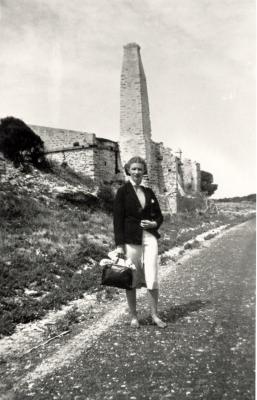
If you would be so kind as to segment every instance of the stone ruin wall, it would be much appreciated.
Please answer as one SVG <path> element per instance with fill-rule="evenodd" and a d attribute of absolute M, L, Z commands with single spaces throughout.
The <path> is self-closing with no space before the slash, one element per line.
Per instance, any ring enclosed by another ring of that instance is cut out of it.
<path fill-rule="evenodd" d="M 96 162 L 95 166 L 96 174 L 96 180 L 100 185 L 105 184 L 110 184 L 116 186 L 116 183 L 123 182 L 125 178 L 123 169 L 120 157 L 120 153 L 118 143 L 113 141 L 99 138 L 97 139 L 96 156 Z"/>
<path fill-rule="evenodd" d="M 43 141 L 47 152 L 48 151 L 59 150 L 65 148 L 71 148 L 76 147 L 76 142 L 80 146 L 85 147 L 90 145 L 94 145 L 96 142 L 96 137 L 94 133 L 90 133 L 71 130 L 55 128 L 39 126 L 34 125 L 30 125 L 30 127 Z"/>
<path fill-rule="evenodd" d="M 201 177 L 200 172 L 200 164 L 194 161 L 188 159 L 184 160 L 180 160 L 170 148 L 164 146 L 162 142 L 158 143 L 152 142 L 152 164 L 150 185 L 157 194 L 161 205 L 161 207 L 164 212 L 175 213 L 179 211 L 183 211 L 187 208 L 190 209 L 201 208 L 204 204 L 203 194 L 201 194 L 200 185 L 200 181 Z M 190 183 L 189 189 L 186 189 L 186 183 Z"/>
<path fill-rule="evenodd" d="M 57 163 L 68 166 L 78 173 L 80 173 L 92 179 L 97 187 L 103 184 L 113 184 L 124 179 L 123 169 L 121 163 L 118 143 L 111 140 L 98 138 L 94 133 L 90 133 L 31 125 L 30 128 L 43 140 L 46 150 L 46 155 L 48 160 L 57 162 Z"/>
<path fill-rule="evenodd" d="M 160 147 L 162 159 L 160 164 L 161 172 L 162 170 L 163 179 L 165 187 L 164 187 L 163 191 L 165 195 L 168 208 L 168 212 L 176 213 L 178 210 L 178 190 L 177 186 L 178 168 L 178 158 L 173 154 L 171 149 L 163 146 L 163 143 Z"/>
<path fill-rule="evenodd" d="M 95 134 L 70 130 L 30 125 L 30 128 L 43 140 L 46 151 L 46 155 L 49 161 L 54 161 L 63 165 L 67 165 L 75 171 L 83 174 L 94 180 L 96 179 L 95 167 L 96 161 L 96 139 Z"/>
<path fill-rule="evenodd" d="M 177 185 L 178 165 L 178 161 L 177 157 L 173 154 L 171 149 L 164 146 L 162 142 L 158 143 L 152 142 L 152 159 L 151 180 L 150 184 L 151 186 L 157 194 L 161 205 L 162 210 L 166 212 L 177 212 Z"/>
<path fill-rule="evenodd" d="M 46 154 L 48 159 L 67 165 L 75 171 L 92 179 L 96 186 L 106 185 L 110 185 L 116 188 L 127 179 L 124 172 L 120 151 L 119 144 L 114 141 L 95 137 L 95 134 L 61 129 L 37 126 L 33 125 L 31 127 L 35 133 L 39 135 L 44 142 L 46 147 Z M 151 186 L 156 193 L 160 202 L 161 207 L 164 212 L 176 212 L 180 209 L 178 204 L 181 197 L 179 193 L 178 182 L 184 182 L 190 184 L 196 191 L 200 183 L 200 168 L 199 164 L 188 160 L 182 164 L 179 159 L 175 156 L 170 148 L 164 146 L 162 142 L 158 143 L 151 141 L 151 172 L 149 180 L 143 183 Z M 137 148 L 134 143 L 132 151 L 136 154 Z M 192 189 L 186 193 L 193 193 Z M 64 140 L 62 143 L 62 136 Z"/>
<path fill-rule="evenodd" d="M 95 166 L 95 148 L 90 148 L 88 149 L 78 149 L 72 150 L 64 149 L 61 151 L 56 151 L 50 152 L 46 154 L 48 160 L 56 162 L 62 165 L 66 165 L 73 169 L 75 172 L 80 173 L 94 180 L 96 179 Z"/>
<path fill-rule="evenodd" d="M 199 192 L 200 190 L 200 164 L 196 162 L 189 159 L 183 159 L 183 162 L 181 166 L 183 177 L 183 187 L 186 194 L 194 194 Z"/>

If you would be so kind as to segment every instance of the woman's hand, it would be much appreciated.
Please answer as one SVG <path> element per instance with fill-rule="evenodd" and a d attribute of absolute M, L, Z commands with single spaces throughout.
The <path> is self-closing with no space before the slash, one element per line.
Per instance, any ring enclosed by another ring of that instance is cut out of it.
<path fill-rule="evenodd" d="M 141 220 L 140 226 L 144 229 L 152 229 L 157 227 L 157 222 L 155 221 L 145 220 Z"/>
<path fill-rule="evenodd" d="M 124 246 L 117 246 L 116 249 L 117 254 L 125 254 Z"/>

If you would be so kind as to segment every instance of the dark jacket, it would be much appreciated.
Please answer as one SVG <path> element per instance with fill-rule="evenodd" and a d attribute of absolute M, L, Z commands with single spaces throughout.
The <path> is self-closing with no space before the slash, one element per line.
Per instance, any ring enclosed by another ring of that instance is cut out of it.
<path fill-rule="evenodd" d="M 131 244 L 142 244 L 142 238 L 143 228 L 140 227 L 140 222 L 145 219 L 157 222 L 157 227 L 152 229 L 147 230 L 154 235 L 158 240 L 159 236 L 158 229 L 163 222 L 163 218 L 158 201 L 152 189 L 145 187 L 141 187 L 144 191 L 146 202 L 145 206 L 143 209 L 134 190 L 132 183 L 128 182 L 118 189 L 114 203 L 114 233 L 116 245 Z"/>

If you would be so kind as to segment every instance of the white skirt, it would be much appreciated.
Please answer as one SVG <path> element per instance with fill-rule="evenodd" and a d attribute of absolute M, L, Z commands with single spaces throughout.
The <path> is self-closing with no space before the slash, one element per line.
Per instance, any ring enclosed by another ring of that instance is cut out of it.
<path fill-rule="evenodd" d="M 136 269 L 133 280 L 133 287 L 138 288 L 143 287 L 147 287 L 147 289 L 158 289 L 159 285 L 158 280 L 158 243 L 156 237 L 147 231 L 143 230 L 142 245 L 126 244 L 125 246 L 126 256 L 131 259 L 131 260 L 136 267 Z"/>

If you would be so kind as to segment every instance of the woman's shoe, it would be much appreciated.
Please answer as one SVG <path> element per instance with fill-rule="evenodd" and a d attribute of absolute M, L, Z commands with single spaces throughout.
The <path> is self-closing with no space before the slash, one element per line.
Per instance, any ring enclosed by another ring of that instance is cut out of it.
<path fill-rule="evenodd" d="M 134 318 L 131 320 L 131 324 L 130 324 L 132 328 L 140 328 L 140 325 L 138 319 Z"/>
<path fill-rule="evenodd" d="M 152 317 L 153 323 L 155 324 L 160 328 L 166 328 L 167 326 L 167 324 L 158 317 Z"/>

